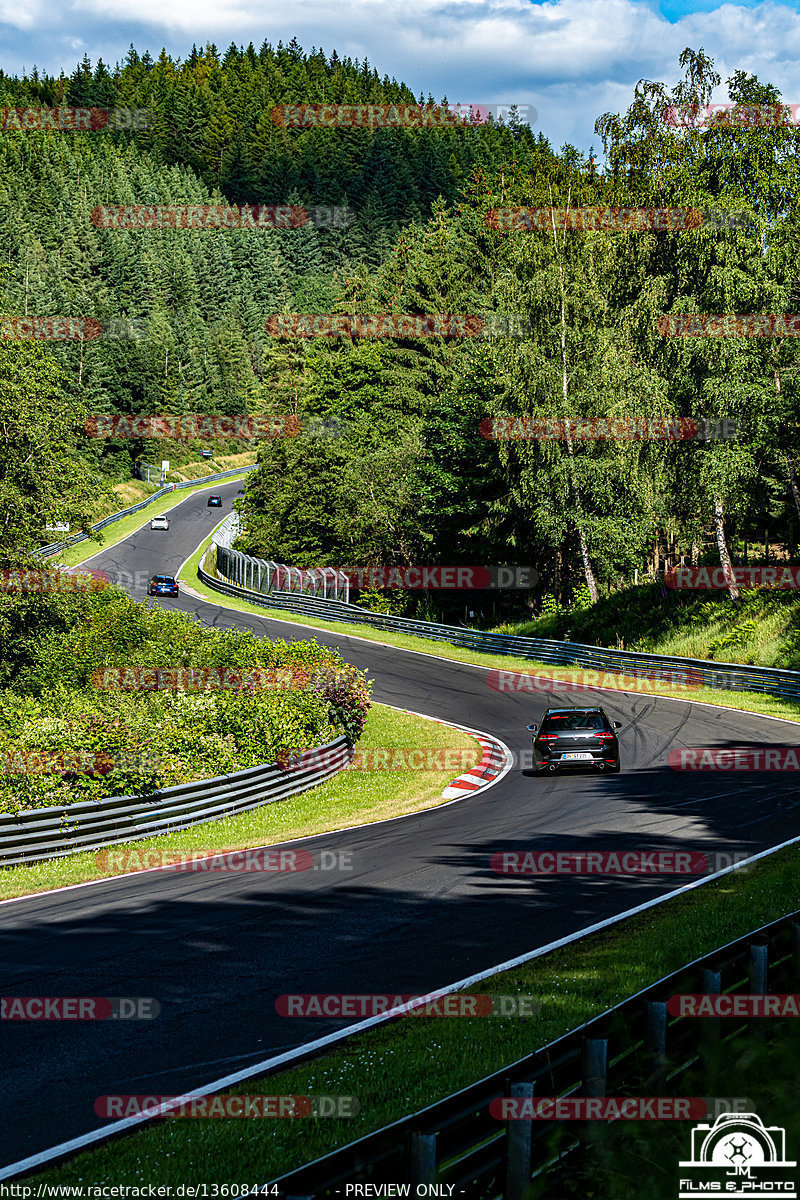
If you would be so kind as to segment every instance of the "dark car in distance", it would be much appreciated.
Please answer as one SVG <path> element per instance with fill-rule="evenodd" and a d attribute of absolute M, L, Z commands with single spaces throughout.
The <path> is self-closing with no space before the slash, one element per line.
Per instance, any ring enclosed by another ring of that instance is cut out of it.
<path fill-rule="evenodd" d="M 212 507 L 218 507 L 222 506 L 222 497 L 219 495 L 212 495 L 208 497 L 207 506 Z"/>
<path fill-rule="evenodd" d="M 615 730 L 621 728 L 621 722 L 610 720 L 602 708 L 571 708 L 547 709 L 540 724 L 532 723 L 527 728 L 536 735 L 532 740 L 533 752 L 533 773 L 537 776 L 570 767 L 587 767 L 616 774 L 620 770 L 619 744 Z"/>
<path fill-rule="evenodd" d="M 177 581 L 174 577 L 167 575 L 154 575 L 150 580 L 148 584 L 147 591 L 147 595 L 160 595 L 175 596 L 179 595 L 179 589 Z"/>

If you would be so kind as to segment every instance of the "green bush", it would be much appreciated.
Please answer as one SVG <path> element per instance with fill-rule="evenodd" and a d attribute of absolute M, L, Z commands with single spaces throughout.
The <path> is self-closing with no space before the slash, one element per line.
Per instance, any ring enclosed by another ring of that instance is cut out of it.
<path fill-rule="evenodd" d="M 0 812 L 56 806 L 113 795 L 143 794 L 191 780 L 221 775 L 264 763 L 288 761 L 292 756 L 343 734 L 354 744 L 362 733 L 370 703 L 370 686 L 364 674 L 312 639 L 291 643 L 261 639 L 249 632 L 208 630 L 185 614 L 134 602 L 120 590 L 106 586 L 96 591 L 56 597 L 4 596 L 18 605 L 0 605 L 0 644 L 12 628 L 21 634 L 33 613 L 40 619 L 36 633 L 27 631 L 0 696 Z M 136 669 L 175 671 L 174 684 L 193 688 L 183 671 L 220 668 L 234 674 L 220 690 L 144 690 Z"/>
<path fill-rule="evenodd" d="M 360 590 L 357 603 L 361 607 L 380 614 L 401 616 L 405 614 L 407 606 L 407 599 L 401 591 L 388 589 L 384 590 L 377 588 L 369 588 Z"/>

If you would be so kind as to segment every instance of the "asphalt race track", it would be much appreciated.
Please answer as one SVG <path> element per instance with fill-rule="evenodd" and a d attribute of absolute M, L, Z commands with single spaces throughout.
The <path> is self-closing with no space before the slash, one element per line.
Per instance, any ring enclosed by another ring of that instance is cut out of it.
<path fill-rule="evenodd" d="M 694 877 L 504 876 L 492 873 L 488 859 L 497 851 L 525 849 L 755 851 L 800 834 L 800 806 L 792 773 L 674 772 L 666 765 L 669 751 L 678 746 L 800 745 L 800 727 L 751 715 L 634 694 L 582 693 L 575 703 L 600 703 L 622 724 L 622 774 L 532 778 L 517 767 L 486 793 L 409 818 L 311 839 L 304 848 L 351 851 L 353 870 L 274 874 L 144 874 L 0 905 L 0 996 L 154 996 L 162 1006 L 159 1020 L 130 1022 L 3 1022 L 0 1136 L 3 1166 L 105 1124 L 93 1112 L 94 1099 L 103 1094 L 173 1094 L 191 1089 L 353 1021 L 284 1019 L 274 1009 L 281 993 L 413 993 L 433 990 L 631 907 Z M 374 699 L 463 723 L 499 736 L 515 753 L 530 749 L 525 726 L 543 713 L 547 699 L 490 691 L 483 670 L 360 640 L 227 610 L 184 595 L 152 602 L 191 611 L 214 628 L 249 628 L 271 637 L 317 637 L 374 677 Z M 175 572 L 226 512 L 242 481 L 222 486 L 223 510 L 206 508 L 206 492 L 189 497 L 171 514 L 168 534 L 143 529 L 90 562 L 109 573 L 130 572 L 130 592 L 141 601 L 150 574 Z"/>

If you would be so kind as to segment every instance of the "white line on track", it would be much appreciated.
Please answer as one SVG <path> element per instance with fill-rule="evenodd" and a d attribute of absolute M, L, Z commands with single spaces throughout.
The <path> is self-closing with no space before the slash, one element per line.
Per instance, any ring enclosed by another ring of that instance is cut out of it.
<path fill-rule="evenodd" d="M 581 939 L 592 933 L 603 931 L 625 920 L 669 901 L 675 896 L 695 889 L 745 867 L 786 847 L 800 843 L 798 836 L 711 875 L 684 885 L 623 912 L 568 935 L 535 950 L 511 959 L 436 990 L 424 994 L 429 1002 L 490 978 L 496 974 L 522 965 Z M 151 1112 L 165 1111 L 182 1103 L 214 1094 L 245 1080 L 258 1077 L 368 1029 L 376 1027 L 397 1016 L 403 1010 L 395 1009 L 369 1018 L 223 1077 L 190 1092 L 184 1093 Z M 156 1118 L 139 1115 L 122 1119 L 0 1169 L 0 1181 L 30 1172 L 58 1159 L 71 1155 Z"/>

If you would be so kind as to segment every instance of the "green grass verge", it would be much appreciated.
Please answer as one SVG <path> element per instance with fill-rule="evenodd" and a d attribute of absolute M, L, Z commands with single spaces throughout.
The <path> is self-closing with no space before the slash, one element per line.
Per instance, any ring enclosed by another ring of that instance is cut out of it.
<path fill-rule="evenodd" d="M 103 541 L 87 540 L 67 548 L 56 557 L 47 561 L 55 564 L 57 562 L 69 567 L 76 566 L 99 553 L 115 545 L 147 524 L 153 516 L 167 512 L 174 508 L 185 499 L 202 491 L 212 491 L 217 487 L 236 481 L 237 476 L 231 476 L 227 479 L 204 484 L 194 488 L 188 488 L 165 495 L 143 509 L 122 519 L 103 530 L 98 535 Z"/>
<path fill-rule="evenodd" d="M 115 843 L 115 849 L 124 847 L 137 854 L 149 851 L 201 853 L 269 845 L 315 834 L 377 821 L 443 804 L 441 793 L 455 775 L 468 766 L 455 770 L 418 772 L 347 770 L 303 794 L 250 811 L 153 838 L 127 843 Z M 478 763 L 482 752 L 478 741 L 461 731 L 375 704 L 369 711 L 365 730 L 358 744 L 359 752 L 377 748 L 400 749 L 429 748 L 468 751 Z M 112 874 L 93 851 L 26 866 L 0 868 L 0 899 L 7 899 L 103 878 Z"/>
<path fill-rule="evenodd" d="M 228 596 L 206 586 L 197 576 L 197 569 L 203 553 L 212 540 L 208 537 L 185 564 L 179 576 L 182 586 L 189 588 L 204 599 L 225 608 L 355 637 L 381 644 L 424 653 L 467 664 L 526 672 L 547 672 L 559 679 L 584 678 L 587 672 L 539 663 L 535 660 L 470 650 L 447 643 L 345 622 L 323 620 L 252 604 L 237 597 Z M 734 692 L 708 687 L 684 689 L 664 687 L 655 680 L 638 682 L 637 691 L 641 694 L 713 704 L 732 709 L 800 721 L 800 703 L 752 692 Z M 597 672 L 598 679 L 604 686 L 614 688 L 615 677 L 612 673 Z M 559 700 L 569 693 L 544 691 L 539 694 L 545 699 Z M 619 691 L 631 690 L 631 679 L 627 676 L 627 687 L 624 677 Z"/>
<path fill-rule="evenodd" d="M 420 1108 L 511 1063 L 597 1015 L 690 960 L 800 907 L 800 854 L 793 846 L 744 871 L 675 898 L 662 906 L 483 982 L 469 992 L 533 994 L 542 1007 L 534 1018 L 435 1018 L 411 1015 L 356 1036 L 312 1062 L 228 1090 L 235 1094 L 302 1095 L 345 1095 L 357 1097 L 362 1110 L 352 1119 L 264 1120 L 251 1127 L 242 1121 L 218 1119 L 160 1120 L 126 1138 L 82 1154 L 68 1163 L 36 1175 L 37 1180 L 62 1184 L 171 1184 L 208 1181 L 210 1163 L 216 1183 L 262 1182 Z M 740 1093 L 759 1105 L 769 1073 Z M 506 885 L 524 896 L 542 884 L 511 878 Z M 315 1036 L 298 1022 L 297 1038 Z M 276 979 L 275 995 L 285 990 Z"/>

